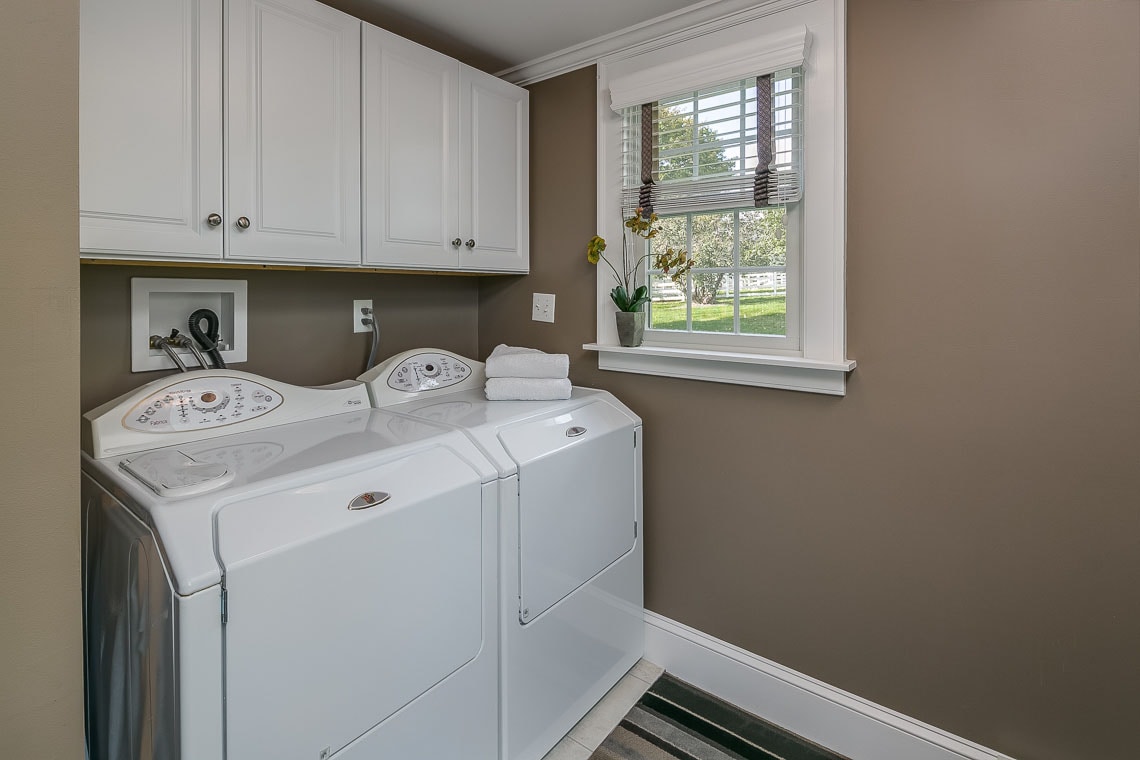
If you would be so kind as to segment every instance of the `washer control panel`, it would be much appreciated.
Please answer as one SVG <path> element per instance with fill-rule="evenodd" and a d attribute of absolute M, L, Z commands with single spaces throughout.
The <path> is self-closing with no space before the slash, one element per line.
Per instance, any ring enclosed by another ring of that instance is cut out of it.
<path fill-rule="evenodd" d="M 243 377 L 192 377 L 179 384 L 169 386 L 147 396 L 128 410 L 122 421 L 123 426 L 129 430 L 152 433 L 180 432 L 214 428 L 234 424 L 268 414 L 283 403 L 281 392 L 262 384 Z"/>
<path fill-rule="evenodd" d="M 450 354 L 432 352 L 416 353 L 388 369 L 387 386 L 393 390 L 410 393 L 417 393 L 451 386 L 460 383 L 471 375 L 473 369 L 460 358 Z"/>

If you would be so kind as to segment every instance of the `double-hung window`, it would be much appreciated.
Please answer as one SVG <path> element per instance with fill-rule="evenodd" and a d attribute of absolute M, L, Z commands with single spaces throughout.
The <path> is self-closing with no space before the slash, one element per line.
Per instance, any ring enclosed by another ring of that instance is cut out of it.
<path fill-rule="evenodd" d="M 650 287 L 648 326 L 651 338 L 682 343 L 754 348 L 783 352 L 799 349 L 800 244 L 798 203 L 802 192 L 801 71 L 793 69 L 716 85 L 624 109 L 622 216 L 655 213 L 660 216 L 659 235 L 649 242 L 649 253 L 668 248 L 687 250 L 694 264 L 681 283 L 658 269 L 644 273 Z"/>
<path fill-rule="evenodd" d="M 639 255 L 670 248 L 687 250 L 693 266 L 678 283 L 666 272 L 647 269 L 638 273 L 638 283 L 649 286 L 645 339 L 639 348 L 617 346 L 608 268 L 598 271 L 598 340 L 586 347 L 598 351 L 600 368 L 842 395 L 853 361 L 846 359 L 844 285 L 845 143 L 844 0 L 777 0 L 700 29 L 677 32 L 599 61 L 598 234 L 614 242 L 624 235 L 622 223 L 637 211 L 657 214 L 660 231 L 650 241 L 630 240 Z"/>

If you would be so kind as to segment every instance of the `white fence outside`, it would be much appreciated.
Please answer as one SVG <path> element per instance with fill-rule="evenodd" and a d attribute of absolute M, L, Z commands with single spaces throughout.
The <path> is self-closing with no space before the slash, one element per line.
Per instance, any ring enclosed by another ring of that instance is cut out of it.
<path fill-rule="evenodd" d="M 787 282 L 786 271 L 747 272 L 740 275 L 740 293 L 769 293 L 773 294 L 786 292 Z M 677 301 L 684 300 L 684 291 L 667 278 L 655 276 L 652 280 L 651 287 L 651 298 L 655 301 Z M 726 289 L 721 291 L 721 295 L 731 296 L 732 277 L 726 274 L 725 283 Z"/>

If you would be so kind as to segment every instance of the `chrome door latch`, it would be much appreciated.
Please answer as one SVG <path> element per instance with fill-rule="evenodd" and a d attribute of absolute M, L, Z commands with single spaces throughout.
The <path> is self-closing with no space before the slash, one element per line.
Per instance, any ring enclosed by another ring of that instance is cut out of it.
<path fill-rule="evenodd" d="M 353 499 L 348 505 L 348 510 L 363 510 L 383 503 L 387 501 L 391 498 L 391 494 L 384 492 L 365 492 Z"/>

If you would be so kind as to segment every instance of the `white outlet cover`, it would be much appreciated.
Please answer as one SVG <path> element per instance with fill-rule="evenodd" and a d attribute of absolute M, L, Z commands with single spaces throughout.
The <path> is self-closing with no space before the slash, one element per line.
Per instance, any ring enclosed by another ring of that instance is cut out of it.
<path fill-rule="evenodd" d="M 188 318 L 191 313 L 200 308 L 209 308 L 219 315 L 222 356 L 227 365 L 247 361 L 247 314 L 248 308 L 247 285 L 246 280 L 173 278 L 131 278 L 131 327 L 130 344 L 132 372 L 176 369 L 173 361 L 160 350 L 149 348 L 150 335 L 169 336 L 171 329 L 178 329 L 180 333 L 188 334 Z M 199 367 L 196 360 L 188 350 L 175 348 L 190 369 Z"/>
<path fill-rule="evenodd" d="M 360 311 L 364 308 L 373 309 L 373 299 L 353 300 L 353 317 L 354 315 L 353 330 L 354 333 L 364 333 L 371 332 L 371 326 L 367 325 L 361 323 L 361 319 L 367 316 Z"/>

